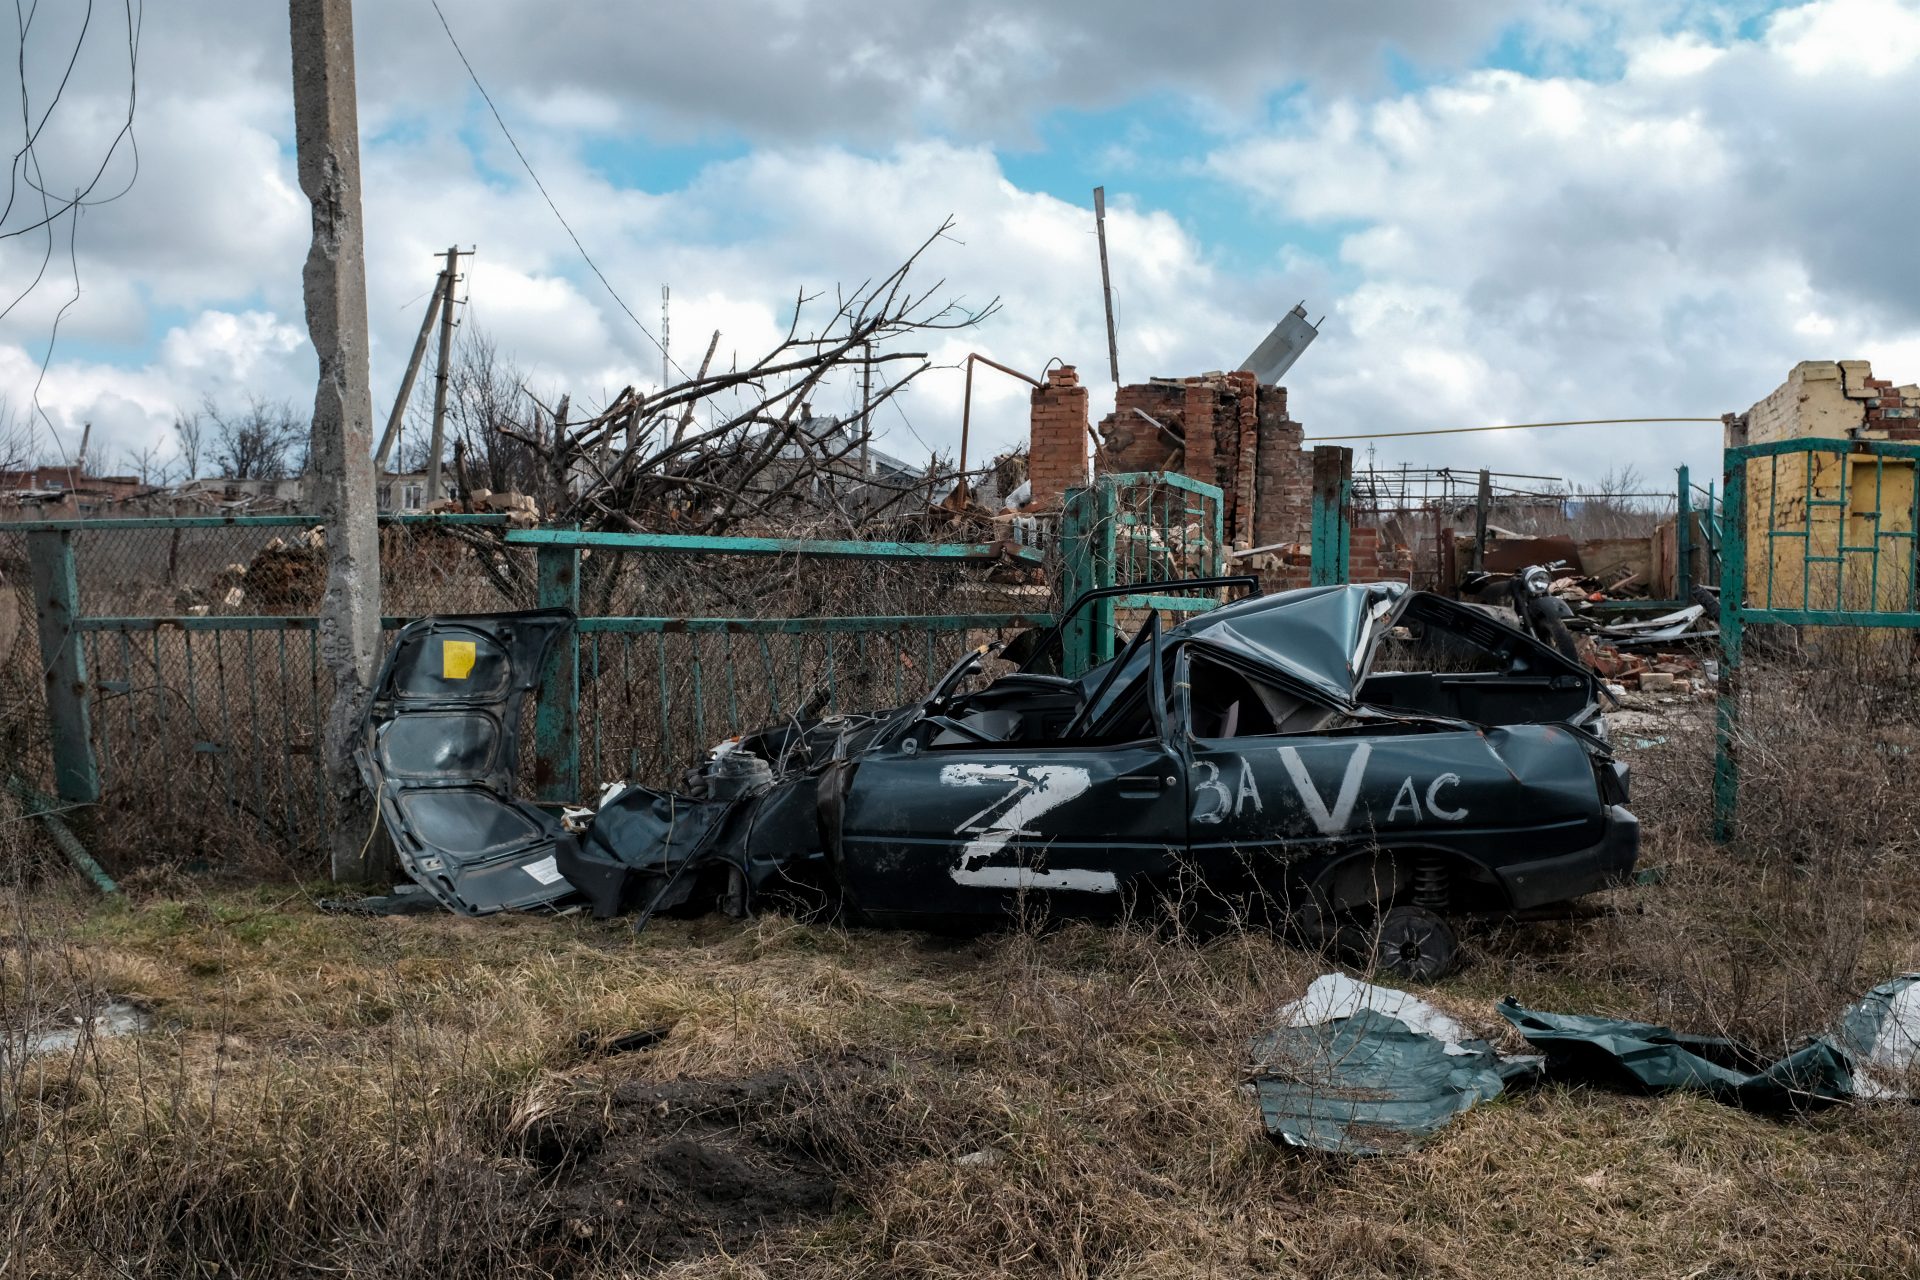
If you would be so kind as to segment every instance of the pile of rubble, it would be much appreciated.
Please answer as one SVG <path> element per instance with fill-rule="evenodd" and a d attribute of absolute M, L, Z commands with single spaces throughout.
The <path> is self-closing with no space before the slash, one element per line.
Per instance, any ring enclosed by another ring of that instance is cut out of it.
<path fill-rule="evenodd" d="M 1586 657 L 1587 665 L 1608 682 L 1624 689 L 1654 694 L 1705 695 L 1710 693 L 1715 674 L 1708 663 L 1692 655 L 1677 652 L 1625 653 L 1607 644 L 1595 644 Z"/>

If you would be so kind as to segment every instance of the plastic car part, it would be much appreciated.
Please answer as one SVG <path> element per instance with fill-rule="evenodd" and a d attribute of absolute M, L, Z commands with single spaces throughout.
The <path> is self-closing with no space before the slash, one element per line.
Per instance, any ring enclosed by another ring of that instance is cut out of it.
<path fill-rule="evenodd" d="M 557 817 L 512 797 L 522 707 L 536 686 L 550 645 L 571 632 L 575 618 L 565 609 L 420 620 L 400 630 L 381 672 L 356 745 L 355 758 L 391 837 L 402 868 L 441 905 L 469 916 L 554 905 L 575 892 L 555 863 L 556 842 L 565 836 Z"/>

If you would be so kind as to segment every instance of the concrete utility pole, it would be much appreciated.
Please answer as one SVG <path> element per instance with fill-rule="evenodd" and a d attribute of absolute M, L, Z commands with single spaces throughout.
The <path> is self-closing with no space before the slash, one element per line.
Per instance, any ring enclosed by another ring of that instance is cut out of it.
<path fill-rule="evenodd" d="M 434 406 L 428 460 L 425 501 L 429 503 L 437 501 L 442 495 L 442 459 L 453 328 L 453 316 L 460 252 L 456 245 L 446 251 L 447 264 L 442 275 L 444 291 L 440 313 L 440 330 Z"/>
<path fill-rule="evenodd" d="M 303 274 L 307 319 L 319 370 L 309 461 L 317 506 L 326 523 L 328 571 L 319 624 L 319 650 L 336 683 L 322 739 L 337 825 L 332 837 L 332 870 L 335 880 L 366 880 L 371 870 L 364 852 L 374 846 L 374 811 L 351 760 L 354 738 L 371 688 L 380 633 L 380 571 L 374 474 L 367 315 L 351 0 L 289 0 L 298 176 L 312 207 L 312 243 Z"/>
<path fill-rule="evenodd" d="M 1098 186 L 1093 192 L 1107 331 L 1111 374 L 1115 386 L 1119 387 L 1120 379 L 1117 362 L 1117 343 L 1110 278 L 1105 221 L 1104 186 Z"/>
<path fill-rule="evenodd" d="M 426 312 L 374 459 L 376 474 L 386 470 L 393 446 L 396 442 L 426 348 L 442 304 L 446 278 L 443 271 L 437 278 Z"/>

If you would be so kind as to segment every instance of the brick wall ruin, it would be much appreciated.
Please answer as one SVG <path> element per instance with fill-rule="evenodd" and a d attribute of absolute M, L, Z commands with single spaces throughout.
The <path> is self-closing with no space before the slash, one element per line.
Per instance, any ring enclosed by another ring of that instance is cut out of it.
<path fill-rule="evenodd" d="M 1875 378 L 1866 360 L 1802 361 L 1792 369 L 1783 385 L 1742 415 L 1725 415 L 1726 445 L 1756 444 L 1807 437 L 1879 439 L 1906 442 L 1920 441 L 1920 384 L 1895 385 L 1888 379 Z"/>
<path fill-rule="evenodd" d="M 1159 378 L 1117 389 L 1115 411 L 1098 423 L 1093 469 L 1102 474 L 1163 471 L 1185 475 L 1217 486 L 1223 493 L 1222 526 L 1233 549 L 1278 548 L 1273 552 L 1240 561 L 1236 567 L 1259 573 L 1267 591 L 1306 585 L 1310 573 L 1305 549 L 1311 535 L 1313 452 L 1304 446 L 1302 425 L 1289 416 L 1286 388 L 1260 385 L 1254 373 L 1212 373 L 1186 379 Z M 1087 394 L 1072 366 L 1051 369 L 1045 385 L 1033 391 L 1029 467 L 1035 509 L 1058 509 L 1064 489 L 1089 483 Z M 1350 576 L 1353 581 L 1377 580 L 1383 569 L 1380 531 L 1369 528 L 1353 530 Z"/>
<path fill-rule="evenodd" d="M 1223 527 L 1230 545 L 1239 549 L 1307 539 L 1310 520 L 1311 457 L 1302 450 L 1302 426 L 1288 417 L 1285 387 L 1259 386 L 1255 374 L 1235 371 L 1182 379 L 1159 379 L 1118 389 L 1115 412 L 1100 422 L 1097 465 L 1100 472 L 1171 471 L 1218 486 L 1223 491 Z"/>
<path fill-rule="evenodd" d="M 1088 484 L 1088 392 L 1079 382 L 1074 366 L 1062 365 L 1049 370 L 1046 383 L 1031 393 L 1028 475 L 1032 486 L 1030 504 L 1036 510 L 1058 509 L 1065 489 Z"/>

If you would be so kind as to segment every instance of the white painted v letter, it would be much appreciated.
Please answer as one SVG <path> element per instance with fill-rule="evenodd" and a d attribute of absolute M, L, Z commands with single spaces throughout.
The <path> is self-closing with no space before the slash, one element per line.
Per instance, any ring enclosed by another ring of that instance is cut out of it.
<path fill-rule="evenodd" d="M 1294 746 L 1282 746 L 1279 750 L 1287 772 L 1307 811 L 1322 835 L 1338 835 L 1346 830 L 1356 803 L 1365 768 L 1372 749 L 1370 743 L 1362 741 L 1355 746 L 1346 765 L 1339 791 L 1331 811 L 1326 806 Z"/>

